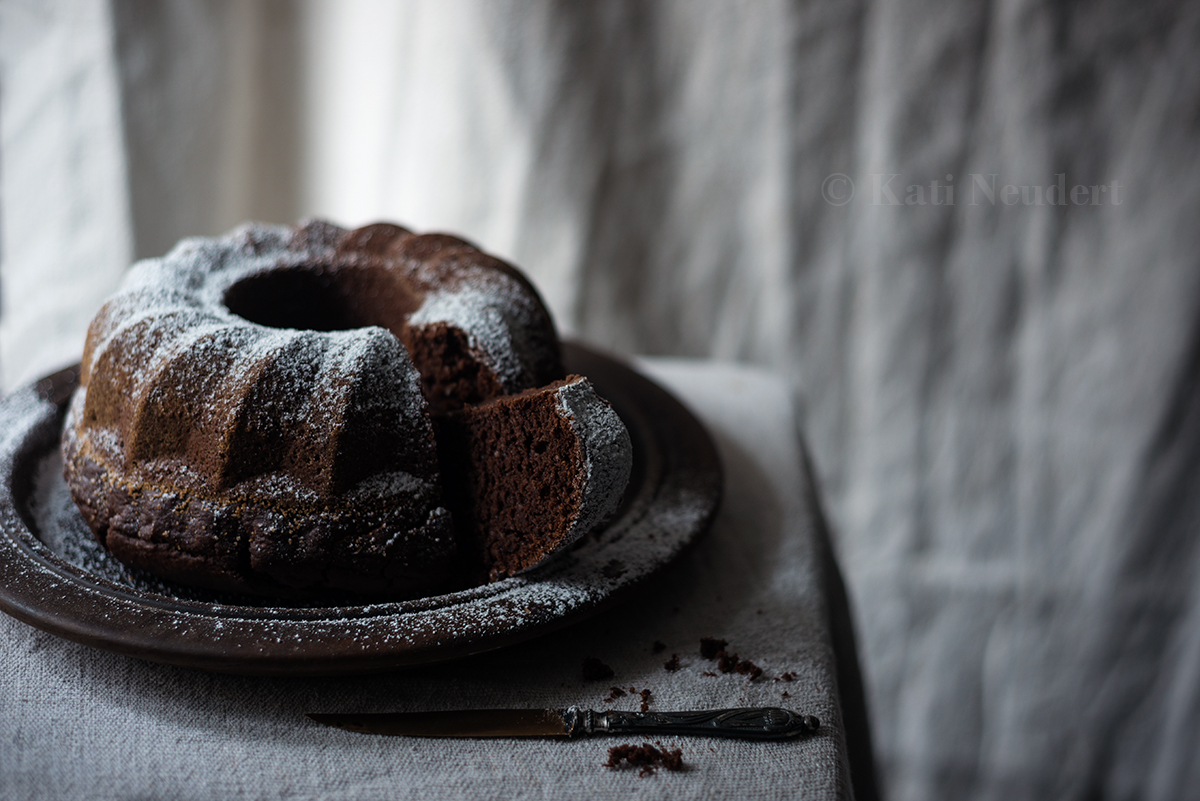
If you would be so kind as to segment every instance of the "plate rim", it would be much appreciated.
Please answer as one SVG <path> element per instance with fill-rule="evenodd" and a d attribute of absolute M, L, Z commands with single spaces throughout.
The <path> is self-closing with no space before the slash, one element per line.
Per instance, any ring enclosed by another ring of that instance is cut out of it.
<path fill-rule="evenodd" d="M 0 611 L 51 634 L 82 644 L 151 661 L 219 672 L 268 675 L 334 675 L 371 672 L 449 661 L 539 637 L 610 608 L 653 579 L 693 545 L 710 526 L 720 504 L 723 482 L 721 462 L 711 435 L 690 410 L 672 394 L 618 358 L 577 342 L 563 341 L 563 357 L 571 371 L 588 376 L 626 419 L 645 469 L 637 494 L 607 527 L 591 537 L 616 549 L 626 535 L 655 537 L 650 527 L 658 517 L 669 520 L 665 555 L 637 570 L 582 588 L 578 601 L 555 614 L 539 608 L 536 615 L 526 602 L 541 589 L 549 593 L 550 578 L 570 578 L 571 552 L 527 573 L 493 584 L 420 599 L 313 607 L 244 606 L 179 599 L 111 582 L 57 556 L 31 529 L 17 498 L 29 498 L 34 477 L 22 465 L 37 465 L 58 439 L 64 409 L 79 376 L 77 365 L 21 387 L 0 401 L 0 602 Z M 412 641 L 399 631 L 407 624 L 428 625 L 456 610 L 466 615 L 472 604 L 492 608 L 497 617 L 474 631 L 429 631 Z M 350 630 L 374 623 L 381 631 L 355 635 L 343 644 L 332 629 L 313 642 L 294 636 L 337 624 Z M 244 642 L 216 633 L 232 620 L 249 633 L 262 627 L 277 634 L 274 644 L 264 637 Z M 523 610 L 508 607 L 514 600 L 525 605 Z M 293 635 L 296 642 L 283 643 L 285 634 Z"/>

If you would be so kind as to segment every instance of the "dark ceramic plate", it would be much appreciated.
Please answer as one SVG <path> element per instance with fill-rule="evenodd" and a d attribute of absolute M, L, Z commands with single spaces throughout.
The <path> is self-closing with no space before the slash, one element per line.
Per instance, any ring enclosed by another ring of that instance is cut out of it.
<path fill-rule="evenodd" d="M 560 557 L 523 575 L 469 590 L 407 601 L 323 607 L 271 606 L 255 600 L 215 596 L 135 574 L 110 558 L 94 541 L 70 500 L 61 476 L 58 443 L 65 404 L 77 384 L 77 369 L 68 369 L 12 393 L 0 406 L 0 609 L 33 626 L 80 643 L 157 662 L 233 673 L 312 675 L 375 671 L 453 659 L 530 639 L 578 621 L 616 603 L 667 566 L 707 528 L 719 504 L 722 481 L 719 460 L 708 434 L 695 418 L 669 394 L 622 363 L 576 344 L 563 346 L 568 370 L 588 376 L 625 421 L 634 444 L 634 469 L 625 501 L 612 523 Z"/>

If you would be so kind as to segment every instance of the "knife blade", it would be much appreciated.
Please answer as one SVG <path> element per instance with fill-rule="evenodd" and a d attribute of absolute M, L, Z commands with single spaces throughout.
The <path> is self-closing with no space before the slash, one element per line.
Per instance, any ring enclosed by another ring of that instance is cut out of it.
<path fill-rule="evenodd" d="M 696 735 L 758 740 L 787 739 L 816 732 L 821 727 L 817 718 L 780 708 L 747 708 L 670 712 L 652 712 L 596 711 L 573 706 L 565 709 L 494 709 L 346 714 L 342 713 L 311 713 L 306 716 L 321 724 L 361 733 L 398 736 L 484 738 L 547 738 L 566 739 L 605 734 L 634 735 Z"/>

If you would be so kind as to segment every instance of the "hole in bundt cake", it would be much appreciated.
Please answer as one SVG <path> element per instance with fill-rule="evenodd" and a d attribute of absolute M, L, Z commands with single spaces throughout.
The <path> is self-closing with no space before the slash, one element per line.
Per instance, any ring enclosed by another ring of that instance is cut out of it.
<path fill-rule="evenodd" d="M 225 293 L 223 302 L 231 312 L 251 322 L 268 327 L 320 331 L 346 330 L 370 326 L 381 326 L 400 338 L 405 320 L 418 304 L 406 289 L 382 271 L 356 266 L 313 265 L 288 269 L 280 269 L 248 277 L 232 285 Z"/>
<path fill-rule="evenodd" d="M 293 269 L 276 271 L 250 277 L 231 286 L 225 294 L 224 303 L 231 312 L 253 323 L 274 328 L 326 331 L 344 330 L 358 327 L 362 325 L 344 292 L 339 291 L 331 274 L 316 270 Z"/>

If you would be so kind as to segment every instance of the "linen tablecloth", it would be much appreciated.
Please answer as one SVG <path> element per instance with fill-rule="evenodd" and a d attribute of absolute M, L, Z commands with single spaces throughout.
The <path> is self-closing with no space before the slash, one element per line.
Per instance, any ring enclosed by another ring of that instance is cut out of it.
<path fill-rule="evenodd" d="M 567 630 L 521 645 L 446 665 L 372 676 L 339 678 L 259 678 L 219 675 L 147 663 L 69 643 L 0 614 L 0 797 L 17 799 L 272 799 L 529 798 L 851 797 L 852 760 L 861 797 L 872 795 L 861 696 L 844 602 L 785 382 L 759 369 L 708 362 L 643 360 L 638 367 L 677 394 L 706 424 L 718 445 L 726 477 L 724 503 L 710 532 L 656 583 L 617 608 Z M 643 742 L 640 738 L 597 738 L 571 742 L 499 740 L 430 740 L 363 735 L 322 727 L 303 717 L 305 712 L 410 710 L 505 706 L 639 709 L 645 688 L 651 692 L 650 709 L 667 710 L 748 706 L 784 706 L 821 719 L 819 733 L 794 742 L 766 743 L 662 737 L 663 746 L 681 749 L 686 770 L 641 776 L 637 770 L 604 768 L 611 745 Z M 764 669 L 761 677 L 724 673 L 698 652 L 701 637 L 726 638 L 729 649 Z M 581 663 L 591 656 L 613 668 L 612 679 L 587 681 Z M 852 726 L 849 752 L 838 678 Z M 610 701 L 613 686 L 627 693 Z M 664 667 L 677 654 L 679 669 Z"/>

